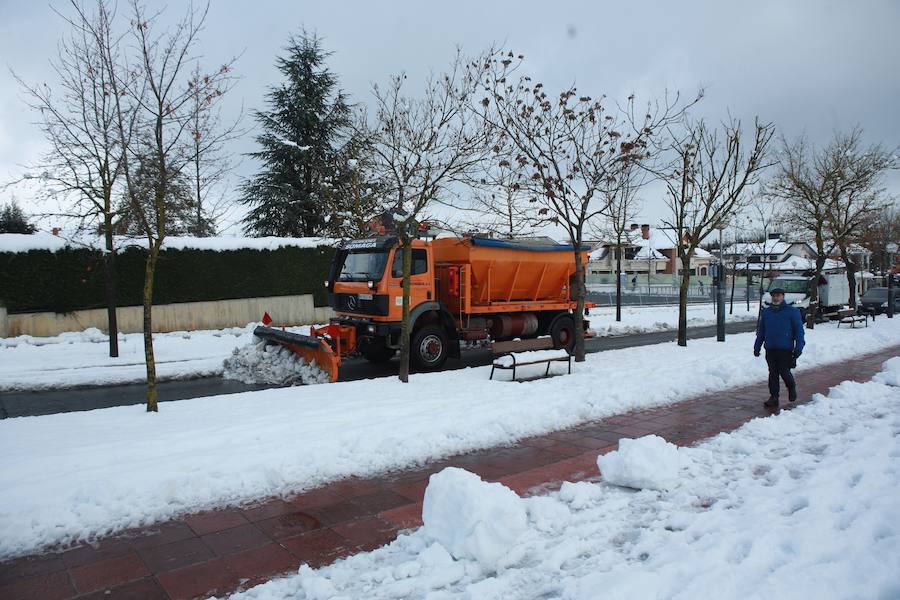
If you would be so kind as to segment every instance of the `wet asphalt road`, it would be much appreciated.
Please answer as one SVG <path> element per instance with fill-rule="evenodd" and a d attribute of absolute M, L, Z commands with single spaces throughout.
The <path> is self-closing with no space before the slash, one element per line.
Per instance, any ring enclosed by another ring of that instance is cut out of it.
<path fill-rule="evenodd" d="M 98 387 L 90 387 L 24 392 L 0 392 L 0 418 L 31 416 L 140 404 L 145 401 L 145 386 L 141 383 Z M 159 401 L 163 402 L 265 389 L 273 386 L 249 385 L 217 377 L 163 382 L 158 384 Z M 675 341 L 676 331 L 651 333 L 587 339 L 587 352 L 595 352 Z M 341 368 L 340 375 L 342 381 L 359 380 L 377 377 L 396 375 L 397 369 L 396 360 L 383 364 L 371 364 L 362 359 L 345 361 Z M 491 354 L 488 348 L 464 350 L 461 360 L 449 360 L 446 368 L 451 369 L 488 365 L 491 361 Z M 716 334 L 715 326 L 688 328 L 688 339 L 712 337 Z M 741 333 L 755 330 L 755 321 L 739 323 L 727 323 L 726 328 L 727 333 Z"/>

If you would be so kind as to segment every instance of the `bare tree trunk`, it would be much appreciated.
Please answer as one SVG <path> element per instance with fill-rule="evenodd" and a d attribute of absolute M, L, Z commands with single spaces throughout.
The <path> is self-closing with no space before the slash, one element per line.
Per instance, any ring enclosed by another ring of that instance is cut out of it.
<path fill-rule="evenodd" d="M 118 344 L 117 301 L 115 252 L 112 231 L 112 217 L 108 211 L 104 216 L 104 228 L 106 252 L 104 256 L 105 295 L 107 311 L 109 343 L 109 356 L 115 358 L 119 356 Z"/>
<path fill-rule="evenodd" d="M 682 277 L 679 288 L 679 306 L 678 329 L 677 342 L 679 346 L 686 347 L 687 343 L 686 331 L 687 327 L 687 300 L 690 278 L 689 264 L 690 266 L 690 256 L 682 258 Z"/>
<path fill-rule="evenodd" d="M 840 248 L 841 257 L 846 267 L 846 275 L 849 287 L 849 307 L 854 309 L 857 308 L 856 274 L 857 271 L 856 266 L 850 259 L 847 249 L 843 244 Z"/>
<path fill-rule="evenodd" d="M 616 321 L 621 322 L 621 279 L 622 275 L 621 266 L 621 246 L 616 247 Z"/>
<path fill-rule="evenodd" d="M 205 228 L 203 227 L 202 204 L 202 194 L 200 165 L 199 142 L 195 142 L 195 157 L 194 161 L 195 171 L 196 214 L 196 222 L 194 235 L 198 237 L 205 237 Z"/>
<path fill-rule="evenodd" d="M 411 257 L 411 241 L 406 231 L 401 236 L 403 263 L 402 294 L 402 323 L 401 328 L 400 351 L 399 379 L 404 383 L 408 382 L 409 374 L 410 352 L 410 289 Z"/>
<path fill-rule="evenodd" d="M 737 263 L 735 262 L 733 266 L 730 300 L 729 314 L 733 314 L 734 300 L 735 290 L 735 286 L 737 274 Z"/>
<path fill-rule="evenodd" d="M 151 243 L 145 267 L 145 274 L 143 292 L 143 334 L 147 381 L 147 403 L 146 408 L 147 412 L 158 412 L 155 363 L 152 333 L 152 309 L 154 280 L 155 270 L 159 252 L 159 243 Z"/>
<path fill-rule="evenodd" d="M 813 279 L 810 283 L 810 288 L 809 293 L 810 299 L 809 308 L 807 314 L 807 321 L 806 325 L 807 329 L 814 329 L 816 317 L 819 310 L 818 284 L 822 276 L 825 261 L 824 242 L 822 238 L 821 233 L 817 232 L 815 236 L 817 254 L 816 261 L 816 267 Z"/>
<path fill-rule="evenodd" d="M 585 362 L 585 337 L 584 324 L 585 294 L 584 271 L 582 262 L 581 247 L 581 241 L 579 238 L 575 245 L 575 261 L 576 271 L 575 275 L 576 295 L 576 313 L 574 317 L 575 327 L 575 358 L 576 362 Z"/>

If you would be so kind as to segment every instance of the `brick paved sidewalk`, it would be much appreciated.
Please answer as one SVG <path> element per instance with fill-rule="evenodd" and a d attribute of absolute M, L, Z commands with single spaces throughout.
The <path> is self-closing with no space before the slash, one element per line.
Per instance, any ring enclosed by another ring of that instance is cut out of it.
<path fill-rule="evenodd" d="M 421 502 L 430 475 L 448 466 L 460 466 L 488 480 L 500 481 L 524 496 L 556 488 L 562 482 L 597 477 L 596 455 L 615 449 L 620 438 L 656 434 L 682 446 L 735 428 L 755 417 L 772 414 L 760 405 L 767 396 L 764 382 L 699 397 L 664 407 L 627 413 L 548 435 L 525 439 L 516 444 L 452 457 L 425 466 L 375 478 L 343 480 L 287 499 L 270 499 L 259 504 L 189 515 L 180 519 L 57 552 L 24 557 L 0 564 L 0 596 L 3 600 L 104 599 L 177 599 L 221 595 L 251 586 L 296 569 L 302 562 L 317 567 L 354 553 L 373 549 L 392 541 L 402 529 L 421 525 Z M 900 345 L 889 349 L 798 375 L 799 404 L 845 380 L 869 380 L 887 359 L 900 354 Z"/>

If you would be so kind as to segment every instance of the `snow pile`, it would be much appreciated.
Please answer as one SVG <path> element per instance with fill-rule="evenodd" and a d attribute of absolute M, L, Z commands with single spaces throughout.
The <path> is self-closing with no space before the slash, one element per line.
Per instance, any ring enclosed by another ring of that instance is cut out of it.
<path fill-rule="evenodd" d="M 345 559 L 316 571 L 303 566 L 295 576 L 274 580 L 233 596 L 233 600 L 305 600 L 322 597 L 381 599 L 396 598 L 465 599 L 549 598 L 568 600 L 665 598 L 679 600 L 714 597 L 723 600 L 760 598 L 900 598 L 900 502 L 896 501 L 900 480 L 900 389 L 882 384 L 845 382 L 825 396 L 774 417 L 756 419 L 739 429 L 683 451 L 690 456 L 682 482 L 671 491 L 631 490 L 602 483 L 567 483 L 556 495 L 522 500 L 530 507 L 527 526 L 500 572 L 487 569 L 473 558 L 450 560 L 430 538 L 426 528 L 401 536 L 389 546 Z"/>
<path fill-rule="evenodd" d="M 37 337 L 29 335 L 23 335 L 15 337 L 4 338 L 0 338 L 0 348 L 13 348 L 21 346 L 41 346 L 57 344 L 85 344 L 104 343 L 108 342 L 108 335 L 104 333 L 99 329 L 94 327 L 90 327 L 80 332 L 65 332 L 55 336 L 45 337 Z M 126 334 L 119 334 L 119 341 L 124 340 Z"/>
<path fill-rule="evenodd" d="M 53 389 L 90 385 L 102 385 L 144 382 L 146 374 L 142 333 L 119 334 L 119 358 L 108 357 L 108 335 L 95 328 L 90 328 L 80 332 L 68 332 L 50 337 L 19 336 L 12 338 L 0 338 L 0 391 Z M 158 381 L 222 375 L 223 361 L 231 356 L 234 349 L 243 347 L 252 342 L 256 322 L 246 326 L 211 330 L 183 331 L 153 334 Z M 288 331 L 305 334 L 309 332 L 309 326 L 287 327 Z"/>
<path fill-rule="evenodd" d="M 234 349 L 232 355 L 223 362 L 223 378 L 240 381 L 246 384 L 269 384 L 285 386 L 324 383 L 331 381 L 329 376 L 317 367 L 315 363 L 309 364 L 300 356 L 277 344 L 269 344 L 254 335 L 253 340 L 245 346 Z"/>
<path fill-rule="evenodd" d="M 506 555 L 526 528 L 526 512 L 521 500 L 513 491 L 499 483 L 485 483 L 479 476 L 459 468 L 449 467 L 430 477 L 424 498 L 422 513 L 425 535 L 444 546 L 455 559 L 473 559 L 486 568 L 493 570 Z"/>
<path fill-rule="evenodd" d="M 590 315 L 591 329 L 595 334 L 601 337 L 627 335 L 676 330 L 678 325 L 678 306 L 655 306 L 633 307 L 622 307 L 622 321 L 615 321 L 615 307 L 593 308 Z M 687 323 L 689 327 L 707 326 L 716 324 L 716 314 L 713 304 L 687 304 Z M 749 311 L 744 303 L 735 302 L 733 313 L 726 315 L 726 322 L 743 322 L 757 320 L 758 306 L 752 302 Z"/>
<path fill-rule="evenodd" d="M 759 398 L 746 400 L 756 408 L 765 398 L 766 363 L 752 354 L 753 333 L 728 336 L 726 342 L 692 339 L 686 349 L 670 343 L 590 354 L 584 363 L 574 363 L 572 375 L 515 384 L 488 379 L 491 366 L 412 375 L 406 385 L 394 377 L 250 392 L 163 403 L 158 414 L 146 414 L 140 405 L 0 421 L 0 455 L 5 458 L 0 474 L 0 556 L 23 553 L 59 542 L 78 540 L 169 519 L 181 514 L 278 495 L 287 495 L 350 476 L 363 477 L 575 426 L 633 410 L 671 404 L 701 394 L 751 383 L 758 384 Z M 809 332 L 798 375 L 802 381 L 803 369 L 848 360 L 872 351 L 899 346 L 900 319 L 880 320 L 877 327 L 850 329 L 821 326 Z M 80 362 L 82 345 L 61 345 L 0 350 L 0 381 L 21 376 L 4 354 L 59 348 L 58 362 Z M 208 339 L 217 354 L 215 367 L 221 372 L 223 359 L 246 338 Z M 152 468 L 147 467 L 147 456 L 154 457 Z M 171 343 L 185 341 L 166 336 Z"/>
<path fill-rule="evenodd" d="M 675 445 L 656 435 L 649 435 L 635 439 L 623 438 L 619 440 L 618 450 L 598 457 L 597 463 L 604 480 L 610 484 L 637 489 L 668 490 L 678 484 L 681 469 L 685 466 L 684 456 Z"/>
<path fill-rule="evenodd" d="M 887 385 L 898 387 L 900 387 L 900 357 L 895 357 L 890 359 L 883 364 L 883 371 L 879 373 L 875 376 L 874 380 Z"/>

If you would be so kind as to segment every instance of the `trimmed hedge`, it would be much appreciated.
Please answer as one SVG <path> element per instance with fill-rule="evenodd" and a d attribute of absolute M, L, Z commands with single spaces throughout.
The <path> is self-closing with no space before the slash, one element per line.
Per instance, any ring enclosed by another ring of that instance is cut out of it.
<path fill-rule="evenodd" d="M 154 292 L 154 304 L 305 294 L 313 294 L 317 307 L 326 304 L 326 294 L 322 282 L 326 279 L 334 253 L 334 248 L 321 246 L 316 248 L 283 247 L 276 250 L 247 249 L 230 251 L 190 250 L 162 250 L 157 265 Z M 56 252 L 40 250 L 18 253 L 0 253 L 0 305 L 6 306 L 10 313 L 45 311 L 62 312 L 105 307 L 103 255 L 95 250 L 67 248 Z M 146 250 L 130 247 L 116 256 L 119 306 L 141 306 Z"/>

